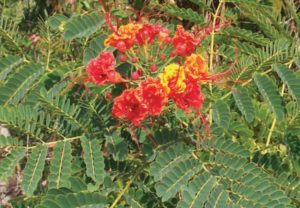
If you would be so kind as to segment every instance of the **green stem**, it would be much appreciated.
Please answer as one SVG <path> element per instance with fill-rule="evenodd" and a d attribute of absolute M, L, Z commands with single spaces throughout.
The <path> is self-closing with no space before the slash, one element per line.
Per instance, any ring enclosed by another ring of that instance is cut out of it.
<path fill-rule="evenodd" d="M 109 208 L 114 208 L 120 200 L 122 197 L 128 190 L 135 179 L 140 173 L 140 172 L 142 169 L 138 171 L 137 171 L 133 177 L 129 180 L 124 188 L 118 195 L 114 202 L 113 203 Z"/>
<path fill-rule="evenodd" d="M 49 70 L 49 66 L 51 53 L 51 39 L 49 33 L 49 29 L 47 26 L 47 44 L 48 46 L 47 51 L 46 66 L 46 71 L 50 71 L 52 70 Z"/>
<path fill-rule="evenodd" d="M 74 137 L 68 138 L 66 138 L 62 140 L 58 140 L 53 142 L 44 143 L 44 145 L 47 145 L 49 147 L 56 145 L 56 143 L 57 143 L 61 141 L 66 141 L 64 142 L 68 141 L 72 141 L 75 140 L 80 139 L 83 135 Z M 37 146 L 30 146 L 32 147 L 27 147 L 27 150 L 35 148 Z"/>
<path fill-rule="evenodd" d="M 220 0 L 219 4 L 214 15 L 213 16 L 213 20 L 212 31 L 210 47 L 210 56 L 209 67 L 209 71 L 212 72 L 213 70 L 213 64 L 214 50 L 215 32 L 215 27 L 217 18 L 223 4 L 224 2 L 225 4 L 225 0 Z M 212 124 L 213 113 L 211 105 L 211 102 L 209 105 L 209 124 Z M 212 94 L 213 88 L 212 90 L 212 85 L 210 82 L 209 85 L 210 94 Z"/>
<path fill-rule="evenodd" d="M 277 120 L 275 117 L 272 122 L 272 123 L 267 139 L 266 143 L 266 147 L 268 147 L 271 141 L 272 134 L 276 125 Z M 285 85 L 283 85 L 282 88 L 280 95 L 283 96 L 285 88 Z"/>
<path fill-rule="evenodd" d="M 266 147 L 268 147 L 270 143 L 272 135 L 273 132 L 277 121 L 275 117 L 272 122 L 272 124 L 268 135 L 266 143 Z"/>

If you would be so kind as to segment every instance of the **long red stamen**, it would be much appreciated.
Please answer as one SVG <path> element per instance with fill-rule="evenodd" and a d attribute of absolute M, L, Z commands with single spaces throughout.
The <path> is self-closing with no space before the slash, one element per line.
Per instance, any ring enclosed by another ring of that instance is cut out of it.
<path fill-rule="evenodd" d="M 208 80 L 214 81 L 218 81 L 223 79 L 227 77 L 234 72 L 234 68 L 235 66 L 238 62 L 238 49 L 235 49 L 235 57 L 234 61 L 230 64 L 229 69 L 223 72 L 212 75 L 208 77 L 210 79 Z"/>
<path fill-rule="evenodd" d="M 102 8 L 106 13 L 107 11 L 106 6 L 103 0 L 98 0 L 99 3 Z"/>
<path fill-rule="evenodd" d="M 111 19 L 111 14 L 107 12 L 106 14 L 105 12 L 105 20 L 109 27 L 111 31 L 117 33 L 117 31 L 116 27 L 113 26 Z"/>
<path fill-rule="evenodd" d="M 199 37 L 198 38 L 199 42 L 201 42 L 214 31 L 217 31 L 230 25 L 231 24 L 231 20 L 225 20 L 224 22 L 216 24 L 213 28 L 213 26 L 214 25 L 210 24 L 206 27 L 198 31 L 195 35 Z"/>
<path fill-rule="evenodd" d="M 117 30 L 115 26 L 114 28 L 112 21 L 111 22 L 112 17 L 116 22 L 118 27 L 119 21 L 116 17 L 115 17 L 111 15 L 111 14 L 106 7 L 106 6 L 103 0 L 98 0 L 98 1 L 102 8 L 104 14 L 105 20 L 109 27 L 111 31 L 117 33 Z"/>

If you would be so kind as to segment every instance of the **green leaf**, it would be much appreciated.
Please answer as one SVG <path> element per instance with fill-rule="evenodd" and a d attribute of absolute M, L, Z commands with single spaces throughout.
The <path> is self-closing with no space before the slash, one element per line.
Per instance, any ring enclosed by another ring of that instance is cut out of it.
<path fill-rule="evenodd" d="M 65 96 L 61 96 L 55 95 L 55 91 L 48 91 L 44 88 L 43 87 L 40 91 L 39 99 L 42 106 L 46 106 L 44 107 L 48 110 L 51 110 L 54 114 L 62 116 L 66 121 L 67 121 L 76 129 L 80 128 L 82 130 L 86 132 L 88 131 L 86 127 L 89 123 L 90 122 L 84 119 L 91 119 L 87 116 L 88 117 L 82 117 L 80 113 L 81 113 L 81 109 L 80 106 L 73 103 L 71 101 L 65 94 Z"/>
<path fill-rule="evenodd" d="M 18 43 L 20 38 L 19 39 L 18 25 L 14 22 L 13 18 L 12 20 L 4 17 L 4 15 L 1 15 L 0 20 L 0 31 L 1 45 L 5 45 L 10 50 L 14 49 L 20 52 L 22 52 L 22 49 Z"/>
<path fill-rule="evenodd" d="M 219 151 L 224 152 L 227 154 L 233 155 L 246 159 L 248 158 L 250 154 L 249 151 L 242 146 L 237 143 L 230 140 L 231 139 L 218 138 L 217 139 L 211 140 L 207 140 L 203 143 L 203 147 L 205 148 L 214 149 Z"/>
<path fill-rule="evenodd" d="M 252 138 L 254 135 L 253 131 L 251 131 L 245 123 L 240 121 L 235 121 L 231 123 L 229 127 L 228 132 L 232 133 L 232 134 L 237 136 L 239 137 Z"/>
<path fill-rule="evenodd" d="M 270 43 L 270 40 L 265 38 L 263 35 L 256 32 L 255 33 L 249 30 L 244 29 L 237 27 L 229 27 L 223 30 L 222 29 L 222 34 L 223 33 L 228 36 L 238 38 L 246 41 L 251 42 L 255 44 L 259 44 L 263 46 L 264 46 L 269 43 Z"/>
<path fill-rule="evenodd" d="M 71 186 L 70 190 L 71 189 L 74 192 L 81 192 L 87 190 L 87 185 L 81 178 L 77 177 L 73 177 L 69 178 L 69 179 Z"/>
<path fill-rule="evenodd" d="M 162 197 L 162 201 L 164 202 L 175 196 L 176 194 L 188 181 L 201 167 L 199 162 L 195 160 L 187 160 L 176 163 L 176 166 L 172 167 L 172 170 L 171 170 L 163 177 L 161 179 L 155 186 L 155 188 L 156 192 L 159 197 Z"/>
<path fill-rule="evenodd" d="M 228 106 L 225 102 L 221 100 L 216 100 L 213 106 L 213 117 L 215 122 L 220 126 L 226 129 L 229 126 L 231 117 L 230 114 L 230 110 Z"/>
<path fill-rule="evenodd" d="M 26 150 L 25 152 L 25 148 L 16 148 L 11 150 L 10 154 L 0 161 L 0 180 L 3 181 L 7 180 L 8 178 L 13 176 L 15 168 L 20 160 L 24 157 Z"/>
<path fill-rule="evenodd" d="M 56 14 L 52 16 L 47 20 L 47 24 L 53 29 L 58 29 L 63 28 L 65 23 L 69 20 L 69 18 L 63 15 L 59 14 Z"/>
<path fill-rule="evenodd" d="M 235 2 L 240 3 L 239 6 L 240 9 L 243 14 L 244 15 L 258 25 L 261 30 L 261 31 L 265 33 L 267 37 L 269 37 L 275 40 L 280 38 L 291 39 L 291 36 L 289 35 L 287 30 L 285 29 L 284 24 L 280 24 L 280 21 L 276 19 L 274 14 L 272 11 L 272 7 L 265 4 L 263 4 L 253 1 L 235 0 L 231 0 L 228 2 Z"/>
<path fill-rule="evenodd" d="M 13 146 L 22 146 L 23 144 L 21 140 L 20 142 L 17 138 L 13 137 L 7 137 L 0 135 L 0 147 Z"/>
<path fill-rule="evenodd" d="M 221 185 L 219 186 L 218 186 L 212 191 L 208 200 L 205 205 L 205 208 L 211 208 L 226 207 L 231 208 L 234 207 L 229 205 L 227 206 L 225 205 L 229 204 L 229 199 L 230 201 L 228 194 Z"/>
<path fill-rule="evenodd" d="M 63 194 L 59 193 L 56 195 L 51 195 L 40 202 L 42 203 L 35 208 L 103 208 L 107 207 L 106 200 L 104 196 L 99 193 L 95 192 L 96 193 L 83 192 L 79 192 L 81 193 L 71 193 Z"/>
<path fill-rule="evenodd" d="M 276 64 L 272 66 L 274 67 L 273 68 L 281 79 L 285 85 L 287 85 L 289 92 L 297 102 L 300 107 L 300 81 L 292 71 L 284 65 L 280 64 Z"/>
<path fill-rule="evenodd" d="M 169 4 L 162 8 L 166 11 L 166 12 L 177 17 L 180 17 L 186 20 L 188 20 L 195 23 L 200 24 L 205 24 L 204 19 L 201 15 L 189 8 L 188 9 L 182 8 L 177 7 L 176 5 Z"/>
<path fill-rule="evenodd" d="M 269 69 L 274 63 L 284 63 L 289 61 L 298 53 L 296 45 L 286 39 L 277 39 L 273 42 L 270 42 L 270 43 L 260 50 L 259 49 L 257 55 L 256 53 L 256 58 L 255 62 L 256 62 L 255 70 L 257 71 L 261 71 Z"/>
<path fill-rule="evenodd" d="M 146 201 L 142 199 L 145 193 L 143 193 L 143 192 L 139 190 L 135 192 L 133 189 L 129 189 L 128 193 L 124 195 L 124 196 L 126 200 L 126 201 L 131 208 L 142 208 L 146 206 L 142 203 L 142 201 Z"/>
<path fill-rule="evenodd" d="M 39 181 L 40 181 L 44 169 L 45 161 L 47 154 L 47 147 L 48 146 L 39 144 L 39 145 L 34 148 L 30 156 L 23 172 L 23 177 L 21 185 L 21 187 L 24 192 L 27 196 L 31 196 L 37 187 Z"/>
<path fill-rule="evenodd" d="M 8 56 L 4 58 L 1 58 L 0 61 L 0 82 L 5 80 L 8 74 L 12 71 L 14 67 L 18 66 L 19 64 L 23 62 L 23 59 L 20 58 L 15 56 Z"/>
<path fill-rule="evenodd" d="M 299 70 L 300 68 L 300 56 L 298 56 L 294 58 L 294 61 L 296 65 L 298 68 Z"/>
<path fill-rule="evenodd" d="M 244 116 L 247 122 L 249 123 L 253 121 L 255 116 L 255 112 L 251 97 L 250 96 L 246 88 L 239 86 L 236 87 L 232 89 L 234 99 L 237 106 L 240 111 Z"/>
<path fill-rule="evenodd" d="M 20 69 L 20 70 L 8 79 L 7 83 L 4 86 L 0 87 L 0 104 L 4 106 L 10 104 L 16 104 L 21 101 L 24 97 L 31 89 L 31 87 L 36 80 L 41 76 L 44 71 L 44 68 L 39 64 L 28 64 Z"/>
<path fill-rule="evenodd" d="M 208 11 L 211 11 L 211 9 L 206 3 L 204 0 L 190 0 L 188 1 L 192 2 L 197 5 L 201 8 L 202 8 Z"/>
<path fill-rule="evenodd" d="M 280 14 L 283 6 L 283 0 L 273 0 L 272 5 L 274 14 L 277 16 Z"/>
<path fill-rule="evenodd" d="M 182 197 L 177 206 L 177 207 L 184 208 L 192 208 L 203 207 L 206 201 L 209 197 L 210 193 L 213 189 L 216 184 L 217 184 L 217 180 L 216 177 L 212 176 L 208 173 L 205 173 L 198 176 L 191 181 L 188 185 L 183 188 L 182 193 Z"/>
<path fill-rule="evenodd" d="M 149 174 L 154 177 L 154 181 L 159 181 L 163 176 L 167 175 L 169 170 L 180 162 L 185 160 L 189 157 L 191 153 L 189 149 L 186 145 L 182 144 L 178 143 L 180 144 L 173 145 L 169 147 L 166 151 L 162 152 L 160 152 L 155 161 L 155 162 L 150 165 L 150 167 Z"/>
<path fill-rule="evenodd" d="M 106 40 L 106 36 L 100 36 L 90 41 L 89 45 L 84 52 L 83 59 L 83 63 L 86 65 L 92 58 L 96 58 L 99 54 L 99 53 L 105 49 L 107 51 L 114 51 L 114 48 L 111 47 L 105 48 L 104 43 L 105 38 Z"/>
<path fill-rule="evenodd" d="M 77 16 L 73 17 L 66 22 L 64 30 L 64 39 L 68 41 L 70 41 L 76 38 L 88 37 L 94 33 L 98 30 L 101 29 L 101 23 L 105 22 L 104 21 L 103 18 L 99 15 L 95 13 L 91 13 L 83 16 Z"/>
<path fill-rule="evenodd" d="M 104 159 L 100 151 L 101 148 L 98 140 L 94 139 L 89 141 L 86 137 L 82 137 L 81 140 L 81 145 L 83 149 L 83 155 L 84 161 L 86 165 L 86 174 L 91 178 L 98 184 L 102 184 L 104 180 L 105 174 L 104 167 L 105 169 Z"/>
<path fill-rule="evenodd" d="M 70 142 L 61 141 L 56 144 L 53 154 L 53 160 L 52 158 L 50 169 L 50 174 L 48 178 L 48 188 L 51 189 L 58 189 L 62 187 L 70 187 L 69 177 L 70 177 L 72 169 L 71 168 L 71 163 L 72 157 L 71 153 L 72 151 Z"/>
<path fill-rule="evenodd" d="M 13 106 L 9 106 L 0 108 L 0 122 L 3 124 L 8 128 L 16 133 L 28 135 L 32 138 L 39 140 L 43 137 L 44 133 L 41 129 L 41 124 L 42 126 L 45 118 L 45 116 L 44 112 L 39 111 L 31 106 L 30 106 L 19 104 L 17 107 Z"/>
<path fill-rule="evenodd" d="M 282 99 L 277 90 L 275 89 L 277 88 L 275 84 L 266 76 L 264 75 L 256 74 L 254 77 L 254 81 L 257 86 L 259 91 L 263 97 L 267 104 L 271 110 L 275 115 L 276 118 L 280 120 L 280 119 L 284 118 L 284 109 L 282 105 Z"/>
<path fill-rule="evenodd" d="M 123 161 L 125 160 L 128 153 L 128 149 L 127 144 L 124 140 L 124 139 L 119 136 L 120 135 L 114 134 L 106 137 L 107 145 L 108 150 L 110 154 L 112 154 L 114 160 L 117 161 Z"/>

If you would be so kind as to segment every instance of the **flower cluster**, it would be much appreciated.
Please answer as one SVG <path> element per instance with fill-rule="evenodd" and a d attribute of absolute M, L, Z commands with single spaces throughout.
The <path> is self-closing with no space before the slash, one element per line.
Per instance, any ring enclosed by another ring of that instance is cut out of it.
<path fill-rule="evenodd" d="M 114 117 L 130 121 L 138 127 L 147 116 L 159 116 L 163 110 L 169 99 L 173 100 L 177 107 L 187 112 L 192 109 L 199 111 L 204 101 L 204 97 L 199 84 L 202 80 L 201 77 L 206 77 L 204 69 L 206 70 L 207 68 L 206 64 L 200 55 L 193 54 L 189 57 L 188 57 L 186 62 L 182 67 L 178 64 L 171 64 L 165 67 L 164 71 L 159 76 L 159 78 L 154 78 L 150 77 L 145 80 L 140 82 L 139 87 L 125 90 L 121 95 L 115 98 L 112 113 Z M 192 76 L 189 72 L 193 72 Z"/>
<path fill-rule="evenodd" d="M 168 93 L 168 97 L 174 101 L 177 107 L 185 111 L 189 111 L 190 107 L 195 110 L 199 110 L 201 106 L 204 101 L 204 95 L 203 95 L 199 84 L 203 81 L 207 80 L 207 66 L 201 55 L 192 54 L 191 56 L 187 57 L 185 62 L 183 66 L 176 64 L 171 64 L 167 66 L 164 70 L 164 72 L 160 74 L 161 83 L 165 88 Z"/>
<path fill-rule="evenodd" d="M 199 44 L 199 40 L 194 37 L 195 36 L 190 33 L 186 32 L 182 26 L 181 25 L 177 26 L 177 30 L 173 39 L 172 38 L 172 43 L 174 47 L 174 49 L 173 53 L 176 54 L 183 56 L 187 56 L 192 54 L 195 50 L 198 44 Z"/>
<path fill-rule="evenodd" d="M 136 43 L 135 39 L 137 34 L 142 27 L 142 25 L 140 24 L 134 23 L 130 23 L 126 25 L 123 25 L 114 33 L 109 36 L 105 41 L 105 45 L 109 45 L 114 47 L 120 51 L 120 52 L 124 52 L 129 49 Z"/>
<path fill-rule="evenodd" d="M 113 99 L 112 116 L 119 119 L 130 122 L 135 126 L 140 126 L 144 120 L 149 117 L 160 116 L 169 103 L 173 103 L 179 108 L 186 112 L 195 111 L 199 113 L 205 97 L 200 86 L 210 81 L 212 76 L 208 73 L 208 68 L 205 59 L 202 55 L 195 53 L 196 49 L 200 44 L 202 39 L 187 31 L 180 25 L 176 27 L 176 30 L 173 35 L 167 28 L 159 24 L 136 22 L 131 22 L 117 28 L 109 22 L 110 28 L 113 28 L 113 32 L 108 36 L 104 42 L 105 45 L 116 49 L 115 53 L 102 51 L 99 56 L 89 62 L 87 66 L 87 71 L 88 81 L 99 85 L 103 85 L 124 82 L 125 89 L 121 94 L 114 98 L 110 95 L 110 99 Z M 119 57 L 120 64 L 126 62 L 132 66 L 130 71 L 119 74 L 115 56 Z"/>
<path fill-rule="evenodd" d="M 137 88 L 125 90 L 121 95 L 115 98 L 113 107 L 112 111 L 112 115 L 117 118 L 119 118 L 131 121 L 134 125 L 139 126 L 142 121 L 148 116 L 158 116 L 162 111 L 168 100 L 166 94 L 165 90 L 158 79 L 155 79 L 150 77 L 139 85 Z"/>
<path fill-rule="evenodd" d="M 173 44 L 172 45 L 174 49 L 171 54 L 173 56 L 178 55 L 183 56 L 187 56 L 193 53 L 199 43 L 199 41 L 193 34 L 186 32 L 182 26 L 178 26 L 175 34 L 173 38 L 170 37 L 170 31 L 166 28 L 159 25 L 152 24 L 146 23 L 147 24 L 135 23 L 128 23 L 130 24 L 120 26 L 118 30 L 109 36 L 105 41 L 105 45 L 114 47 L 121 52 L 125 52 L 136 44 L 141 46 L 146 44 L 150 44 L 154 42 L 157 36 L 159 43 Z"/>

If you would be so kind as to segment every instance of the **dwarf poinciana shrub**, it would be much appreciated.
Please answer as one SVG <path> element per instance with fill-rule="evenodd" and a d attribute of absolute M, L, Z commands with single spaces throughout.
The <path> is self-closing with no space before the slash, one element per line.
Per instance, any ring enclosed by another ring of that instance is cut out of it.
<path fill-rule="evenodd" d="M 136 68 L 131 71 L 131 76 L 126 78 L 121 77 L 120 73 L 116 71 L 116 61 L 112 52 L 101 51 L 99 55 L 88 63 L 87 70 L 87 80 L 101 86 L 109 84 L 120 83 L 126 84 L 126 90 L 113 100 L 112 116 L 126 121 L 130 121 L 134 126 L 140 126 L 142 121 L 149 117 L 159 116 L 167 104 L 169 99 L 173 101 L 177 107 L 188 113 L 190 110 L 194 110 L 198 115 L 201 115 L 201 107 L 204 101 L 204 95 L 201 90 L 200 84 L 206 84 L 210 81 L 215 81 L 211 73 L 209 74 L 206 60 L 199 54 L 195 54 L 196 47 L 201 44 L 200 39 L 193 34 L 187 31 L 180 25 L 177 26 L 175 34 L 173 34 L 165 27 L 159 24 L 152 24 L 140 21 L 138 22 L 130 22 L 117 28 L 112 26 L 113 33 L 108 36 L 104 41 L 104 45 L 116 48 L 119 57 L 121 61 L 130 63 Z M 210 35 L 213 30 L 210 30 L 201 37 Z M 108 25 L 112 25 L 111 20 L 106 18 Z M 220 24 L 216 28 L 221 29 Z M 156 64 L 161 63 L 159 67 Z M 154 51 L 153 48 L 158 49 Z M 201 118 L 205 119 L 202 115 Z"/>
<path fill-rule="evenodd" d="M 70 2 L 64 5 L 54 3 L 46 10 L 57 9 L 54 14 L 36 24 L 30 15 L 40 11 L 44 4 L 21 4 L 13 1 L 2 4 L 0 27 L 0 124 L 11 132 L 9 137 L 0 136 L 1 155 L 0 166 L 0 203 L 6 206 L 19 207 L 177 207 L 298 207 L 300 202 L 299 157 L 300 114 L 298 106 L 300 101 L 298 15 L 297 4 L 292 1 L 272 5 L 243 0 L 212 2 L 193 0 L 161 3 L 161 1 L 85 1 L 77 4 Z M 21 29 L 17 30 L 18 23 Z"/>

